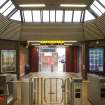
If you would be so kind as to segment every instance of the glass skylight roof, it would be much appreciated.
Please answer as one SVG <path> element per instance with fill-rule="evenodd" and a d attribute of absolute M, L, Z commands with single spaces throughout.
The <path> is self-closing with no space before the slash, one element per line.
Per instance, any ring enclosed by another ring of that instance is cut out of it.
<path fill-rule="evenodd" d="M 41 22 L 41 14 L 40 10 L 34 10 L 33 12 L 32 10 L 33 16 L 33 22 Z"/>
<path fill-rule="evenodd" d="M 50 22 L 55 22 L 55 10 L 50 10 Z"/>
<path fill-rule="evenodd" d="M 8 0 L 0 0 L 0 6 L 1 6 Z"/>
<path fill-rule="evenodd" d="M 67 22 L 72 22 L 72 17 L 73 11 L 66 10 L 65 13 L 64 21 Z"/>
<path fill-rule="evenodd" d="M 13 15 L 12 16 L 10 19 L 17 20 L 17 21 L 21 21 L 21 16 L 20 18 L 21 14 L 20 16 L 20 10 L 17 10 L 19 11 L 15 11 L 17 12 Z"/>
<path fill-rule="evenodd" d="M 99 2 L 101 2 L 105 7 L 105 0 L 99 0 Z"/>
<path fill-rule="evenodd" d="M 0 13 L 4 13 L 12 4 L 12 2 L 10 0 L 0 9 Z"/>
<path fill-rule="evenodd" d="M 56 10 L 56 22 L 63 22 L 63 10 Z"/>
<path fill-rule="evenodd" d="M 45 10 L 43 12 L 43 22 L 49 22 L 49 11 Z"/>
<path fill-rule="evenodd" d="M 97 14 L 99 16 L 103 15 L 102 14 L 100 10 L 93 4 L 93 6 L 92 4 L 90 8 L 96 13 L 94 14 Z"/>
<path fill-rule="evenodd" d="M 84 21 L 92 20 L 96 18 L 87 10 L 85 12 L 85 16 Z"/>
<path fill-rule="evenodd" d="M 74 11 L 73 23 L 74 22 L 80 22 L 81 16 L 81 11 Z"/>
<path fill-rule="evenodd" d="M 7 16 L 9 19 L 25 22 L 42 23 L 69 23 L 82 22 L 91 20 L 95 19 L 99 16 L 101 16 L 104 12 L 105 14 L 105 0 L 94 0 L 93 4 L 90 5 L 90 8 L 86 8 L 86 10 L 81 10 L 83 9 L 79 10 L 80 9 L 76 10 L 68 10 L 70 9 L 66 10 L 67 9 L 63 10 L 62 9 L 60 10 L 41 10 L 43 9 L 39 10 L 24 10 L 22 9 L 21 11 L 21 8 L 17 8 L 12 0 L 0 0 L 0 13 L 5 16 Z"/>
<path fill-rule="evenodd" d="M 32 14 L 30 10 L 24 10 L 26 11 L 22 11 L 24 12 L 25 22 L 32 22 Z"/>

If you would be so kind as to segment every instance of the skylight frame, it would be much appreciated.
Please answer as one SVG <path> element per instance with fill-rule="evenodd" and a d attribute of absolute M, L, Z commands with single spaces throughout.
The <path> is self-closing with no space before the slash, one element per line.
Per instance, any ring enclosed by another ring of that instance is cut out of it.
<path fill-rule="evenodd" d="M 32 10 L 33 18 L 33 22 L 36 23 L 41 23 L 41 11 L 39 10 Z M 37 12 L 37 17 L 36 15 Z"/>
<path fill-rule="evenodd" d="M 80 22 L 81 21 L 81 13 L 83 12 L 78 10 L 78 11 L 74 11 L 73 22 Z M 78 16 L 79 16 L 79 17 Z M 78 17 L 78 18 L 77 17 Z"/>
<path fill-rule="evenodd" d="M 5 16 L 6 16 L 14 10 L 15 8 L 14 4 L 13 4 L 2 14 Z"/>
<path fill-rule="evenodd" d="M 100 13 L 105 13 L 105 9 L 103 5 L 99 4 L 101 3 L 96 0 L 93 2 L 93 6 L 94 5 L 102 12 Z"/>
<path fill-rule="evenodd" d="M 16 14 L 14 14 L 9 18 L 17 21 L 23 21 L 21 19 L 20 10 L 18 10 L 14 13 Z M 16 15 L 16 16 L 15 17 L 15 15 Z"/>
<path fill-rule="evenodd" d="M 49 23 L 50 22 L 50 18 L 48 17 L 50 17 L 50 13 L 49 10 L 45 10 L 41 11 L 43 12 L 43 20 L 41 20 L 45 23 Z"/>
<path fill-rule="evenodd" d="M 56 23 L 62 23 L 63 21 L 63 10 L 56 10 Z"/>
<path fill-rule="evenodd" d="M 8 0 L 0 0 L 0 8 L 4 5 L 5 5 L 6 2 L 8 2 Z"/>
<path fill-rule="evenodd" d="M 50 23 L 55 23 L 56 21 L 56 10 L 52 10 L 48 11 L 50 12 Z"/>
<path fill-rule="evenodd" d="M 93 3 L 90 7 L 94 12 L 97 16 L 101 16 L 102 14 L 102 13 Z"/>
<path fill-rule="evenodd" d="M 95 18 L 93 14 L 88 11 L 90 10 L 85 10 L 84 21 L 84 22 L 89 21 L 95 19 Z M 86 15 L 87 15 L 87 16 L 86 17 Z"/>
<path fill-rule="evenodd" d="M 0 6 L 1 7 L 0 10 L 1 12 L 2 11 L 2 16 L 3 15 L 6 16 L 11 19 L 12 15 L 17 11 L 15 10 L 19 10 L 23 12 L 21 13 L 20 14 L 21 20 L 23 22 L 27 22 L 42 23 L 66 23 L 81 22 L 79 23 L 86 21 L 86 15 L 82 15 L 86 13 L 83 13 L 83 10 L 85 9 L 80 9 L 81 13 L 81 16 L 79 15 L 78 21 L 75 21 L 75 11 L 78 11 L 78 9 L 72 10 L 74 9 L 67 9 L 69 8 L 63 9 L 53 10 L 53 9 L 51 10 L 47 10 L 46 8 L 46 11 L 49 11 L 49 16 L 46 17 L 48 18 L 44 20 L 44 15 L 43 11 L 44 13 L 44 8 L 42 8 L 41 7 L 40 13 L 40 19 L 37 19 L 40 21 L 35 21 L 34 15 L 36 15 L 32 13 L 34 12 L 32 11 L 39 10 L 40 8 L 34 9 L 36 10 L 32 9 L 28 9 L 31 11 L 30 20 L 32 21 L 26 21 L 26 19 L 24 19 L 28 17 L 25 17 L 26 15 L 24 17 L 24 12 L 22 11 L 25 11 L 25 8 L 17 8 L 17 6 L 15 6 L 13 2 L 12 0 L 2 0 L 0 1 L 4 1 Z M 98 17 L 99 16 L 100 16 L 104 13 L 105 13 L 105 0 L 94 0 L 93 4 L 89 7 L 88 8 L 88 9 L 91 13 L 94 18 L 95 15 L 95 18 L 94 19 Z M 67 20 L 66 14 L 67 15 L 65 11 L 73 11 L 72 14 L 73 15 L 69 17 L 71 18 Z M 4 6 L 9 2 L 13 3 L 12 4 L 6 7 L 5 6 L 6 10 L 4 9 L 3 12 L 2 9 L 3 8 L 4 8 Z M 16 8 L 13 8 L 10 12 L 9 14 L 8 10 L 14 5 L 15 7 Z M 63 15 L 57 16 L 58 15 L 57 11 L 62 11 L 61 15 L 62 14 Z M 97 11 L 92 8 L 90 7 L 93 6 L 96 10 L 97 8 Z M 98 5 L 95 3 L 96 1 L 98 4 Z M 16 20 L 20 20 L 20 19 L 16 19 Z M 104 1 L 104 4 L 101 3 L 103 3 Z M 7 14 L 5 13 L 8 12 Z M 79 19 L 80 17 L 80 21 Z M 61 18 L 58 18 L 59 17 Z"/>
<path fill-rule="evenodd" d="M 105 0 L 96 0 L 99 2 L 104 5 L 102 6 L 105 6 Z"/>
<path fill-rule="evenodd" d="M 72 18 L 73 12 L 72 10 L 65 10 L 64 22 L 67 23 L 72 22 Z M 71 17 L 68 17 L 69 16 Z"/>
<path fill-rule="evenodd" d="M 2 14 L 13 4 L 12 1 L 8 0 L 10 1 L 6 2 L 6 3 L 0 10 L 1 15 Z"/>
<path fill-rule="evenodd" d="M 32 14 L 31 10 L 25 10 L 23 11 L 25 20 L 23 21 L 28 22 L 32 22 Z M 28 14 L 28 15 L 27 16 L 27 14 Z"/>

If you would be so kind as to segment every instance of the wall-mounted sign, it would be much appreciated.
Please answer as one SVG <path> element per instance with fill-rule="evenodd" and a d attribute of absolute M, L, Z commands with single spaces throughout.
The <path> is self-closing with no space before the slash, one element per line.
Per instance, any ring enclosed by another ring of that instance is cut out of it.
<path fill-rule="evenodd" d="M 40 41 L 40 45 L 64 45 L 64 41 L 62 40 L 42 40 L 44 41 Z"/>
<path fill-rule="evenodd" d="M 16 50 L 1 50 L 1 72 L 16 72 Z"/>

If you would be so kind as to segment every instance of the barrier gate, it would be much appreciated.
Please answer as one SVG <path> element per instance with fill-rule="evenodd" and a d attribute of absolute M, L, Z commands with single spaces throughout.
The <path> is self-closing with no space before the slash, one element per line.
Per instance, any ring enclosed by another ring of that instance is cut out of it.
<path fill-rule="evenodd" d="M 64 78 L 35 78 L 37 77 L 33 78 L 35 77 L 32 78 L 33 86 L 33 104 L 36 105 L 71 105 L 71 95 L 70 91 L 71 89 L 70 85 L 71 87 L 70 82 L 70 78 L 62 79 Z"/>

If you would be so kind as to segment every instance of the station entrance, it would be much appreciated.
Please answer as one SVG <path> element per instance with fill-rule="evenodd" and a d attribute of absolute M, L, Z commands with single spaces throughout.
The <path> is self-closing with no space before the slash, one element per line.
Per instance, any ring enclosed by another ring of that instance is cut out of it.
<path fill-rule="evenodd" d="M 40 47 L 39 50 L 39 71 L 42 72 L 64 72 L 65 70 L 65 47 Z"/>

